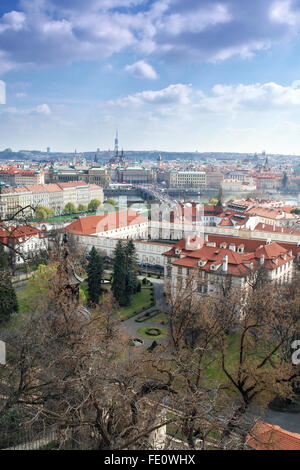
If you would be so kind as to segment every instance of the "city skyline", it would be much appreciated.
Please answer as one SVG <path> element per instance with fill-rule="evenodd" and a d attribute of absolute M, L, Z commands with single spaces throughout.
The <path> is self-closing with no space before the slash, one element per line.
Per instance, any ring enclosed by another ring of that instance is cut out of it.
<path fill-rule="evenodd" d="M 89 151 L 112 148 L 115 130 L 119 128 L 121 148 L 135 150 L 148 150 L 202 152 L 258 152 L 262 149 L 274 154 L 299 154 L 300 107 L 300 67 L 298 59 L 300 2 L 295 0 L 282 0 L 253 1 L 249 4 L 242 4 L 236 0 L 202 1 L 91 0 L 84 2 L 63 0 L 4 1 L 0 5 L 0 78 L 6 85 L 6 104 L 0 104 L 0 150 L 11 146 L 14 150 L 52 147 L 50 151 Z"/>

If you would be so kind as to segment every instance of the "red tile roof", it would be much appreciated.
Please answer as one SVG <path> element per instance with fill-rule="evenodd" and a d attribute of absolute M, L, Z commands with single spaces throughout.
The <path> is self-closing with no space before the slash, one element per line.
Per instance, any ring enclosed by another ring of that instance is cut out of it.
<path fill-rule="evenodd" d="M 287 431 L 278 426 L 269 424 L 259 420 L 250 433 L 247 437 L 247 445 L 253 449 L 258 450 L 300 450 L 300 434 Z"/>
<path fill-rule="evenodd" d="M 248 214 L 255 215 L 275 220 L 286 218 L 290 218 L 292 219 L 297 217 L 293 214 L 285 212 L 280 208 L 279 208 L 256 207 L 258 206 L 250 208 L 247 212 Z"/>
<path fill-rule="evenodd" d="M 183 239 L 170 250 L 162 254 L 172 258 L 180 258 L 175 260 L 171 263 L 176 266 L 181 266 L 195 268 L 208 272 L 212 271 L 212 265 L 219 267 L 215 272 L 218 272 L 226 255 L 228 259 L 228 265 L 227 274 L 235 276 L 243 276 L 256 269 L 260 266 L 260 260 L 264 255 L 264 266 L 270 270 L 275 269 L 295 258 L 287 249 L 275 242 L 268 244 L 261 244 L 252 251 L 245 253 L 239 253 L 230 249 L 224 243 L 220 243 L 220 247 L 212 246 L 207 241 L 199 248 L 195 248 L 190 251 L 186 251 L 186 239 Z M 200 260 L 206 263 L 204 266 L 197 266 Z M 239 239 L 237 247 L 244 247 Z M 181 251 L 176 255 L 176 249 Z"/>
<path fill-rule="evenodd" d="M 76 187 L 74 188 L 81 186 L 89 186 L 88 183 L 87 183 L 83 181 L 69 181 L 71 182 L 66 182 L 58 183 L 58 186 L 63 189 L 71 187 L 69 188 Z"/>
<path fill-rule="evenodd" d="M 113 212 L 102 215 L 98 215 L 80 218 L 68 225 L 64 230 L 71 234 L 86 235 L 97 233 L 109 230 L 113 230 L 131 225 L 139 224 L 143 223 L 148 222 L 148 219 L 140 215 L 131 209 L 117 212 Z"/>
<path fill-rule="evenodd" d="M 258 223 L 260 224 L 257 224 L 254 230 L 268 232 L 281 233 L 285 234 L 289 234 L 300 235 L 300 230 L 294 230 L 290 228 L 277 226 L 270 224 Z"/>
<path fill-rule="evenodd" d="M 41 237 L 43 235 L 42 231 L 34 227 L 28 226 L 4 226 L 0 228 L 0 237 L 3 243 L 6 244 L 10 241 L 22 243 L 29 238 L 33 236 L 37 236 Z"/>
<path fill-rule="evenodd" d="M 230 219 L 226 218 L 225 218 L 223 219 L 222 219 L 218 226 L 227 227 L 233 227 L 234 224 L 232 223 Z"/>
<path fill-rule="evenodd" d="M 262 245 L 266 245 L 267 241 L 266 240 L 254 239 L 241 238 L 223 235 L 208 235 L 208 241 L 216 243 L 217 246 L 219 246 L 223 243 L 226 243 L 228 248 L 230 244 L 235 245 L 237 247 L 243 244 L 245 252 L 252 252 Z M 300 253 L 300 249 L 295 242 L 278 242 L 282 247 L 288 250 L 292 249 L 293 255 L 295 256 Z M 271 234 L 270 237 L 271 239 Z"/>

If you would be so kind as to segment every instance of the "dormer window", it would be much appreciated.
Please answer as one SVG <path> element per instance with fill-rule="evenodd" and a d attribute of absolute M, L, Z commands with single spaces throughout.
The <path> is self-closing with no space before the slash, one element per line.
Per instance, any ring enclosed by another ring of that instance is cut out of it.
<path fill-rule="evenodd" d="M 205 266 L 205 265 L 207 261 L 204 261 L 200 259 L 198 262 L 198 267 L 202 267 Z"/>
<path fill-rule="evenodd" d="M 175 254 L 178 255 L 182 254 L 181 253 L 181 250 L 177 248 L 175 250 Z"/>

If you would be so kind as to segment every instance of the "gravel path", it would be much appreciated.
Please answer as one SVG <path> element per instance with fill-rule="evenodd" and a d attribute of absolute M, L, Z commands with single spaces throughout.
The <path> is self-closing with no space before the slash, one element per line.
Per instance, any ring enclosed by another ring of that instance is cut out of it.
<path fill-rule="evenodd" d="M 154 306 L 121 323 L 121 327 L 133 338 L 137 337 L 144 341 L 144 347 L 146 348 L 150 347 L 155 338 L 151 339 L 140 338 L 136 331 L 142 327 L 148 326 L 146 327 L 162 328 L 162 327 L 166 328 L 166 326 L 162 326 L 160 323 L 144 322 L 135 322 L 136 318 L 143 316 L 147 312 L 151 312 L 157 310 L 168 311 L 168 307 L 167 307 L 163 293 L 164 281 L 160 279 L 152 279 L 148 277 L 153 284 L 155 292 L 155 298 L 156 302 Z M 157 342 L 163 341 L 158 339 Z M 142 275 L 139 279 L 143 279 Z"/>

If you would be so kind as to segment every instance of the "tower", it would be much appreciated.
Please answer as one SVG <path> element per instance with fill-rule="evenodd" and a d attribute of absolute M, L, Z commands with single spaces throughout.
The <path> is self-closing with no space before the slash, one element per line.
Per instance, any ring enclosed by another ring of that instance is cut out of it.
<path fill-rule="evenodd" d="M 119 146 L 118 134 L 118 130 L 116 131 L 115 146 L 115 155 L 118 156 Z"/>

